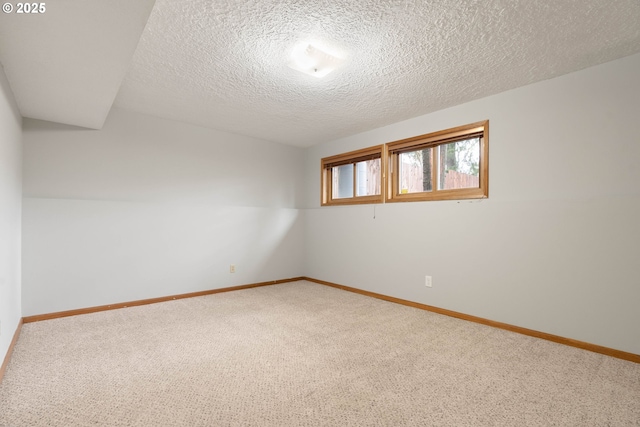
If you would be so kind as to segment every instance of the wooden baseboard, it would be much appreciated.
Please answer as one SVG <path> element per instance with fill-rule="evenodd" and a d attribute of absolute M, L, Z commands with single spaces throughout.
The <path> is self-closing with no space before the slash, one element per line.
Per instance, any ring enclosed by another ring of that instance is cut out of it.
<path fill-rule="evenodd" d="M 36 315 L 23 317 L 23 321 L 27 323 L 78 315 L 123 308 L 157 303 L 180 299 L 189 298 L 239 290 L 290 282 L 303 280 L 302 277 L 293 278 L 270 281 L 209 290 L 168 296 L 113 304 L 72 310 Z"/>
<path fill-rule="evenodd" d="M 0 372 L 0 381 L 23 322 L 27 323 L 64 317 L 149 304 L 239 290 L 304 280 L 383 300 L 445 315 L 534 337 L 582 349 L 633 362 L 640 363 L 640 355 L 542 332 L 453 311 L 410 301 L 334 283 L 303 276 L 292 278 L 237 286 L 141 300 L 58 312 L 24 317 L 19 325 Z"/>
<path fill-rule="evenodd" d="M 20 334 L 21 329 L 23 324 L 23 320 L 21 318 L 14 334 L 11 342 L 9 346 L 3 362 L 0 368 L 0 383 L 1 383 L 6 369 L 12 356 L 13 350 Z"/>
<path fill-rule="evenodd" d="M 307 277 L 301 279 L 312 282 L 371 297 L 412 307 L 465 320 L 538 338 L 574 347 L 637 363 L 640 363 L 640 355 L 585 342 L 533 330 L 504 323 L 436 307 L 401 299 L 333 283 Z"/>

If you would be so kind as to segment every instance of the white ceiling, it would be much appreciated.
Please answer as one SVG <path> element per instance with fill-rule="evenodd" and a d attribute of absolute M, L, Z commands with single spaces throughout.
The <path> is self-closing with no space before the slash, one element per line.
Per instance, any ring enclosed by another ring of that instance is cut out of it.
<path fill-rule="evenodd" d="M 101 128 L 122 82 L 155 0 L 56 0 L 42 3 L 46 6 L 43 14 L 17 14 L 17 2 L 12 1 L 4 2 L 14 6 L 13 13 L 0 13 L 0 59 L 22 115 L 28 117 L 97 129 Z"/>
<path fill-rule="evenodd" d="M 140 38 L 141 21 L 153 0 L 56 0 L 40 17 L 11 15 L 0 17 L 0 56 L 23 116 L 99 128 L 113 100 L 115 86 L 121 83 L 114 105 L 121 108 L 288 144 L 306 146 L 360 132 L 640 52 L 640 0 L 434 0 L 261 0 L 157 0 Z M 312 41 L 344 56 L 345 64 L 322 80 L 289 69 L 290 50 L 300 41 Z M 122 65 L 128 60 L 129 69 L 122 81 Z M 129 50 L 138 43 L 132 58 Z"/>

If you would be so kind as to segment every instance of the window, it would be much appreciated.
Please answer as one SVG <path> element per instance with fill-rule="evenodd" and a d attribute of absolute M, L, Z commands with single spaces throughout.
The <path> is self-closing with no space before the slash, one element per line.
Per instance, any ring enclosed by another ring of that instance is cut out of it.
<path fill-rule="evenodd" d="M 464 199 L 488 197 L 488 121 L 468 125 L 411 138 L 386 144 L 386 153 L 388 160 L 388 167 L 386 201 L 390 202 Z"/>
<path fill-rule="evenodd" d="M 379 146 L 372 147 L 322 159 L 321 164 L 321 205 L 357 204 L 362 203 L 383 203 L 382 180 L 382 169 L 383 165 L 382 158 L 384 145 Z"/>
<path fill-rule="evenodd" d="M 321 159 L 321 205 L 331 205 L 392 202 L 443 200 L 456 200 L 488 197 L 488 121 L 476 123 L 436 132 Z"/>

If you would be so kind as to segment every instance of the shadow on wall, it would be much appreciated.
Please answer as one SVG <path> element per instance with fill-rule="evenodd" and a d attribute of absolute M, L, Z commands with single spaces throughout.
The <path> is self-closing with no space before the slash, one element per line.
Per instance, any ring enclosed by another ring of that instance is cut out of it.
<path fill-rule="evenodd" d="M 24 202 L 23 298 L 25 316 L 225 287 L 297 276 L 301 275 L 303 230 L 298 210 L 265 208 L 180 206 L 152 203 L 26 198 Z M 229 274 L 230 263 L 238 266 L 236 274 Z"/>

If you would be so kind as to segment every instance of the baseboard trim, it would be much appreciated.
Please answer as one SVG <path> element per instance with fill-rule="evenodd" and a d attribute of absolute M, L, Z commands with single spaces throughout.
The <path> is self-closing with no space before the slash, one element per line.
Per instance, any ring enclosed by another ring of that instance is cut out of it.
<path fill-rule="evenodd" d="M 338 284 L 303 276 L 302 280 L 308 281 L 340 289 L 383 300 L 457 318 L 501 329 L 558 343 L 625 360 L 637 363 L 640 363 L 640 355 L 585 342 L 508 324 L 466 314 L 393 297 Z"/>
<path fill-rule="evenodd" d="M 174 300 L 208 295 L 239 290 L 304 280 L 383 300 L 428 311 L 509 331 L 558 343 L 633 362 L 640 363 L 640 355 L 585 342 L 525 328 L 437 307 L 385 295 L 334 283 L 313 278 L 303 276 L 298 277 L 236 286 L 148 299 L 92 307 L 23 317 L 19 324 L 0 371 L 0 382 L 3 375 L 18 337 L 22 324 L 65 317 L 156 303 Z"/>
<path fill-rule="evenodd" d="M 10 360 L 15 346 L 19 337 L 23 323 L 21 318 L 14 334 L 11 342 L 9 346 L 3 362 L 0 368 L 0 383 L 2 382 L 5 372 Z"/>
<path fill-rule="evenodd" d="M 130 307 L 157 303 L 180 299 L 196 297 L 226 292 L 259 287 L 291 282 L 303 280 L 302 276 L 294 278 L 285 279 L 228 287 L 188 293 L 148 299 L 138 300 L 127 302 L 63 311 L 23 317 L 24 323 L 29 323 L 65 317 Z"/>

